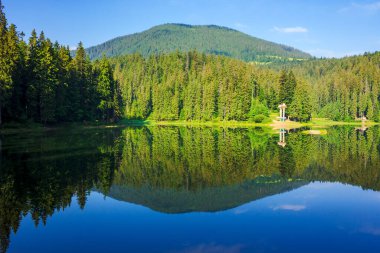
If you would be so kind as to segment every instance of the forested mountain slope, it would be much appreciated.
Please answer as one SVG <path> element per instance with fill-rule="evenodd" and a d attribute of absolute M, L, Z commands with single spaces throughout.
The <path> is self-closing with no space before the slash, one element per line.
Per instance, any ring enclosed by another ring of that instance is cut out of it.
<path fill-rule="evenodd" d="M 203 53 L 228 56 L 234 58 L 249 62 L 253 61 L 258 62 L 276 62 L 287 61 L 297 59 L 306 59 L 311 58 L 311 55 L 291 47 L 274 43 L 253 37 L 233 29 L 213 25 L 203 26 L 196 26 L 180 24 L 167 24 L 156 26 L 143 32 L 116 38 L 106 42 L 100 45 L 88 48 L 87 52 L 91 59 L 98 59 L 104 54 L 109 57 L 117 56 L 134 53 L 140 53 L 145 57 L 154 54 L 166 53 L 176 51 L 187 51 L 196 50 Z"/>

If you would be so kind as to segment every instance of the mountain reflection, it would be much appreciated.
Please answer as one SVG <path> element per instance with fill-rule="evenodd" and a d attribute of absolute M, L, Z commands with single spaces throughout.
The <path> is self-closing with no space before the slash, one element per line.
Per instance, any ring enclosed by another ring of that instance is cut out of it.
<path fill-rule="evenodd" d="M 380 137 L 378 128 L 371 128 L 363 132 L 347 127 L 330 128 L 325 136 L 312 136 L 297 132 L 286 134 L 286 145 L 278 146 L 278 136 L 265 129 L 180 128 L 176 127 L 138 127 L 132 128 L 104 130 L 91 129 L 71 131 L 55 131 L 25 135 L 9 135 L 1 136 L 0 157 L 0 233 L 1 253 L 8 249 L 11 230 L 16 233 L 23 217 L 30 214 L 37 227 L 41 222 L 45 225 L 49 216 L 69 206 L 73 198 L 76 198 L 81 208 L 85 207 L 87 195 L 94 190 L 116 199 L 143 205 L 157 211 L 168 213 L 179 213 L 199 211 L 213 212 L 229 209 L 268 196 L 292 190 L 314 181 L 338 182 L 360 186 L 365 189 L 380 190 Z"/>

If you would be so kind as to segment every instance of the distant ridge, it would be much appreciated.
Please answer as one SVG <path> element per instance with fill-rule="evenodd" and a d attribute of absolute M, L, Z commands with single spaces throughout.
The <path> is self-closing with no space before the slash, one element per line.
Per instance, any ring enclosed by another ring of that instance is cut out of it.
<path fill-rule="evenodd" d="M 113 57 L 127 54 L 140 53 L 145 57 L 154 54 L 166 53 L 176 51 L 187 51 L 196 50 L 203 53 L 227 56 L 249 62 L 277 62 L 310 59 L 312 56 L 295 48 L 271 42 L 248 35 L 231 28 L 214 25 L 198 25 L 176 24 L 163 24 L 152 28 L 142 32 L 115 38 L 99 45 L 87 49 L 87 52 L 91 59 L 98 59 L 104 54 L 109 57 Z"/>
<path fill-rule="evenodd" d="M 266 178 L 261 182 L 258 180 L 253 180 L 234 185 L 215 187 L 208 187 L 200 189 L 196 191 L 192 191 L 167 188 L 158 188 L 147 186 L 134 187 L 127 185 L 113 185 L 106 195 L 111 198 L 118 200 L 145 206 L 153 210 L 165 213 L 178 213 L 201 212 L 214 212 L 228 210 L 256 200 L 282 193 L 294 190 L 308 184 L 308 182 L 295 180 L 296 181 L 280 180 L 276 183 L 266 183 L 265 180 L 271 181 L 271 178 Z"/>

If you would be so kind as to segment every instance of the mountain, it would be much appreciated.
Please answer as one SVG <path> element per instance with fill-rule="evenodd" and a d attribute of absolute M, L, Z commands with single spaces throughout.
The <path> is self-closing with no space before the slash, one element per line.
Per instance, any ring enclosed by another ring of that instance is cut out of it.
<path fill-rule="evenodd" d="M 178 213 L 201 212 L 216 212 L 231 209 L 256 200 L 294 190 L 309 183 L 301 180 L 290 181 L 285 179 L 280 179 L 276 177 L 264 177 L 234 185 L 214 187 L 206 187 L 202 189 L 191 191 L 183 189 L 181 190 L 169 188 L 159 188 L 148 186 L 133 187 L 127 184 L 121 185 L 113 185 L 106 194 L 109 197 L 118 200 L 145 206 L 153 210 L 165 213 Z"/>
<path fill-rule="evenodd" d="M 116 38 L 99 45 L 87 49 L 87 52 L 91 59 L 98 59 L 104 54 L 109 57 L 117 56 L 134 53 L 140 53 L 145 57 L 153 54 L 166 53 L 178 50 L 181 51 L 190 51 L 195 49 L 208 54 L 223 55 L 249 62 L 278 62 L 299 59 L 301 60 L 311 58 L 311 55 L 291 47 L 256 38 L 233 29 L 214 25 L 198 26 L 179 24 L 164 24 L 152 28 L 143 32 Z"/>

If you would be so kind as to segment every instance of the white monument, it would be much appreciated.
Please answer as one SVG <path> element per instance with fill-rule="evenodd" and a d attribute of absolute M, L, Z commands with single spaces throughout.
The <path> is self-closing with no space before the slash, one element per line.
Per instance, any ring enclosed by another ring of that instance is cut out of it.
<path fill-rule="evenodd" d="M 277 107 L 280 109 L 280 116 L 277 118 L 282 122 L 284 122 L 286 119 L 286 115 L 285 111 L 287 107 L 285 103 L 283 103 Z"/>

